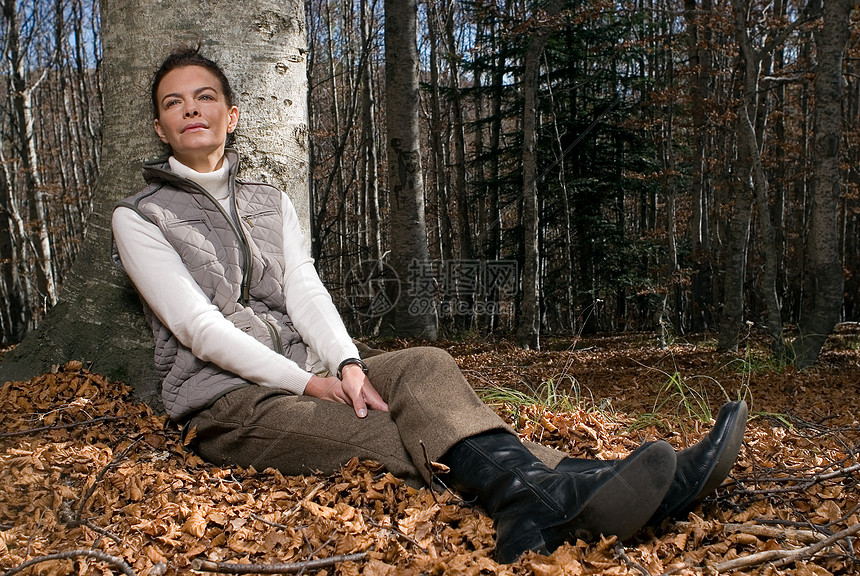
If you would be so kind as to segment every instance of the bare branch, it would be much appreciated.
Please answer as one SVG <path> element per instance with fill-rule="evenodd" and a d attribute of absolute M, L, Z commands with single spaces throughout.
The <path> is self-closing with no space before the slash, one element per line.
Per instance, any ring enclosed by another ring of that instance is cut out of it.
<path fill-rule="evenodd" d="M 651 576 L 648 570 L 641 564 L 630 559 L 625 550 L 624 545 L 620 542 L 616 542 L 614 549 L 617 556 L 626 564 L 628 568 L 636 570 L 642 576 Z"/>
<path fill-rule="evenodd" d="M 72 524 L 80 523 L 83 512 L 87 502 L 93 495 L 99 483 L 108 470 L 114 467 L 122 461 L 134 446 L 136 446 L 143 438 L 143 436 L 139 436 L 124 450 L 105 466 L 98 473 L 92 485 L 85 495 L 81 499 L 77 510 L 72 520 Z"/>
<path fill-rule="evenodd" d="M 844 538 L 860 533 L 860 524 L 856 524 L 818 542 L 804 547 L 792 550 L 770 550 L 738 558 L 713 566 L 717 572 L 724 572 L 757 565 L 772 561 L 774 567 L 779 568 L 792 564 L 796 561 L 811 557 L 821 550 L 835 543 Z"/>
<path fill-rule="evenodd" d="M 111 416 L 105 416 L 84 421 L 71 423 L 62 425 L 58 425 L 46 426 L 22 430 L 17 431 L 0 433 L 0 438 L 7 438 L 28 435 L 46 431 L 55 430 L 68 429 L 102 422 L 119 420 L 119 417 Z"/>
<path fill-rule="evenodd" d="M 362 561 L 366 556 L 366 552 L 347 555 L 342 555 L 325 558 L 294 563 L 278 564 L 243 564 L 223 562 L 215 562 L 199 559 L 194 559 L 191 566 L 192 570 L 228 574 L 281 574 L 302 572 L 308 570 L 314 570 L 329 567 L 342 562 L 353 562 Z"/>
<path fill-rule="evenodd" d="M 758 524 L 748 524 L 731 523 L 722 525 L 722 529 L 729 533 L 741 533 L 748 534 L 759 537 L 772 538 L 778 540 L 790 539 L 799 542 L 807 544 L 820 542 L 826 535 L 807 530 L 788 529 L 762 525 Z M 691 529 L 691 522 L 676 522 L 675 526 L 682 530 L 687 530 Z"/>
<path fill-rule="evenodd" d="M 34 558 L 4 573 L 2 576 L 11 576 L 29 567 L 39 563 L 54 560 L 69 559 L 83 556 L 92 558 L 110 564 L 128 576 L 136 576 L 135 572 L 131 566 L 121 559 L 98 550 L 88 549 L 81 549 L 51 554 Z"/>

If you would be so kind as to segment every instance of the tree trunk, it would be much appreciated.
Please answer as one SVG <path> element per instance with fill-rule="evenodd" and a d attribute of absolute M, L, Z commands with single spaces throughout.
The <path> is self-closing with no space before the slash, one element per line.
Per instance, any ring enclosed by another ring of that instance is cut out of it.
<path fill-rule="evenodd" d="M 840 197 L 840 144 L 842 137 L 842 120 L 843 86 L 842 63 L 849 35 L 849 17 L 852 7 L 851 0 L 829 0 L 823 3 L 823 25 L 815 34 L 817 65 L 815 73 L 814 158 L 815 173 L 809 236 L 807 275 L 805 280 L 803 314 L 799 323 L 799 337 L 795 347 L 797 365 L 804 367 L 814 365 L 825 341 L 840 318 L 844 283 L 839 255 L 838 213 Z"/>
<path fill-rule="evenodd" d="M 536 110 L 540 63 L 542 55 L 550 34 L 549 28 L 540 25 L 529 42 L 525 58 L 522 88 L 524 101 L 523 108 L 523 209 L 524 243 L 525 249 L 522 282 L 522 299 L 516 337 L 518 346 L 528 349 L 540 349 L 540 338 L 539 211 L 536 144 L 537 138 L 537 114 Z M 552 17 L 559 13 L 561 6 L 561 0 L 551 0 L 546 9 L 546 15 Z"/>
<path fill-rule="evenodd" d="M 711 251 L 708 218 L 709 205 L 707 200 L 708 120 L 706 108 L 709 91 L 708 86 L 712 72 L 710 50 L 707 46 L 711 39 L 711 33 L 707 25 L 703 25 L 703 18 L 708 16 L 711 10 L 710 0 L 703 0 L 700 8 L 695 0 L 685 0 L 684 16 L 687 27 L 687 52 L 691 77 L 691 85 L 692 157 L 690 193 L 691 199 L 691 219 L 689 229 L 692 251 L 689 258 L 692 269 L 691 300 L 691 331 L 700 332 L 707 330 L 712 322 L 711 313 L 713 307 L 712 294 L 713 286 L 711 265 L 713 258 Z"/>
<path fill-rule="evenodd" d="M 494 19 L 491 37 L 494 56 L 492 60 L 491 79 L 489 130 L 488 148 L 490 152 L 487 183 L 487 191 L 489 210 L 487 218 L 487 227 L 482 235 L 485 239 L 482 256 L 487 260 L 497 260 L 501 259 L 502 239 L 502 217 L 500 197 L 500 190 L 502 139 L 504 84 L 508 47 L 507 42 L 501 41 L 498 22 Z M 492 332 L 499 326 L 500 314 L 497 308 L 487 319 L 487 332 Z M 493 301 L 499 302 L 501 297 L 497 288 L 490 296 Z"/>
<path fill-rule="evenodd" d="M 417 0 L 384 0 L 385 19 L 386 107 L 388 138 L 388 167 L 391 204 L 391 263 L 401 281 L 401 293 L 394 310 L 394 329 L 397 336 L 426 338 L 434 341 L 437 336 L 437 317 L 433 295 L 420 290 L 425 276 L 423 267 L 429 264 L 429 250 L 426 232 L 423 181 L 421 170 L 419 119 L 419 100 L 417 32 Z"/>
<path fill-rule="evenodd" d="M 368 56 L 362 59 L 363 65 L 360 78 L 361 86 L 362 149 L 364 177 L 362 183 L 364 189 L 366 242 L 369 251 L 366 257 L 372 260 L 378 260 L 382 258 L 381 243 L 379 194 L 378 179 L 377 132 L 376 125 L 376 105 L 373 92 L 373 74 L 372 59 Z M 372 45 L 371 23 L 373 16 L 368 0 L 361 0 L 360 12 L 361 26 L 361 49 L 370 52 Z"/>
<path fill-rule="evenodd" d="M 448 61 L 450 73 L 450 87 L 452 110 L 452 136 L 454 152 L 454 190 L 457 202 L 457 220 L 460 244 L 459 255 L 460 259 L 470 260 L 474 258 L 474 253 L 469 215 L 470 208 L 468 201 L 466 167 L 466 151 L 464 117 L 460 84 L 459 62 L 460 56 L 458 52 L 455 34 L 455 4 L 449 1 L 444 14 Z"/>
<path fill-rule="evenodd" d="M 741 60 L 744 67 L 744 94 L 737 120 L 738 164 L 738 177 L 741 181 L 740 194 L 752 196 L 755 200 L 760 247 L 764 260 L 764 272 L 760 278 L 767 311 L 766 326 L 774 353 L 781 357 L 784 353 L 783 329 L 780 303 L 777 292 L 777 259 L 774 228 L 770 206 L 769 185 L 762 163 L 761 153 L 765 119 L 767 115 L 766 94 L 760 94 L 760 74 L 769 74 L 772 60 L 770 52 L 762 52 L 753 48 L 747 28 L 748 3 L 739 2 L 734 5 L 735 19 L 735 31 L 740 50 Z"/>
<path fill-rule="evenodd" d="M 212 0 L 203 13 L 189 0 L 143 0 L 131 3 L 102 0 L 104 116 L 101 174 L 83 248 L 67 278 L 58 303 L 40 326 L 0 363 L 0 381 L 27 378 L 70 360 L 81 360 L 100 373 L 134 386 L 138 397 L 157 402 L 159 384 L 153 368 L 152 338 L 140 311 L 139 301 L 127 279 L 110 264 L 110 216 L 116 201 L 141 189 L 140 163 L 164 152 L 153 131 L 151 107 L 145 96 L 153 71 L 174 45 L 165 45 L 164 38 L 174 39 L 177 44 L 201 45 L 203 53 L 221 64 L 234 85 L 243 114 L 236 144 L 243 154 L 243 172 L 281 187 L 292 199 L 307 232 L 307 141 L 304 15 L 302 1 L 255 1 L 237 10 L 234 2 Z"/>
<path fill-rule="evenodd" d="M 442 100 L 440 92 L 439 65 L 439 35 L 438 31 L 439 19 L 435 0 L 426 0 L 428 19 L 427 25 L 430 86 L 429 102 L 430 122 L 430 153 L 433 160 L 433 189 L 435 198 L 439 246 L 438 251 L 443 264 L 453 259 L 452 232 L 448 202 L 448 186 L 446 168 L 446 156 L 443 141 L 445 130 L 442 119 Z"/>

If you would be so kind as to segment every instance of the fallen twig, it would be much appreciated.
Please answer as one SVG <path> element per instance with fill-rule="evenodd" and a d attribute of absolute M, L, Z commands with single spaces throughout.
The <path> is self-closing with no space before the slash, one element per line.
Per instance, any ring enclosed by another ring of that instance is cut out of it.
<path fill-rule="evenodd" d="M 414 539 L 400 531 L 392 527 L 383 526 L 371 518 L 366 518 L 367 523 L 379 529 L 384 530 L 394 535 L 402 538 L 415 546 L 425 554 L 429 554 L 429 550 L 421 545 Z"/>
<path fill-rule="evenodd" d="M 76 525 L 80 523 L 83 512 L 87 502 L 92 496 L 107 471 L 121 462 L 134 446 L 142 440 L 144 436 L 139 436 L 124 450 L 99 471 L 93 483 L 85 495 L 81 499 L 75 514 L 69 525 Z"/>
<path fill-rule="evenodd" d="M 803 530 L 779 528 L 757 524 L 728 523 L 720 525 L 724 530 L 730 533 L 735 533 L 739 532 L 759 537 L 772 538 L 779 540 L 788 539 L 792 539 L 805 544 L 820 542 L 826 535 L 814 532 L 810 530 Z M 691 523 L 687 522 L 676 522 L 675 526 L 682 530 L 686 530 L 691 528 Z"/>
<path fill-rule="evenodd" d="M 325 558 L 294 563 L 278 564 L 243 564 L 223 562 L 216 562 L 199 559 L 194 559 L 191 564 L 192 570 L 198 571 L 231 574 L 278 574 L 293 573 L 324 568 L 343 562 L 353 562 L 362 561 L 366 556 L 366 552 L 347 555 L 342 555 Z"/>
<path fill-rule="evenodd" d="M 289 509 L 283 516 L 282 520 L 290 520 L 302 507 L 303 503 L 311 501 L 316 494 L 326 485 L 322 482 L 319 482 L 311 489 L 307 495 L 306 495 Z"/>
<path fill-rule="evenodd" d="M 93 558 L 99 561 L 105 562 L 115 567 L 128 576 L 136 576 L 135 572 L 131 566 L 121 559 L 103 552 L 96 550 L 74 550 L 47 555 L 34 558 L 4 573 L 2 576 L 11 576 L 29 567 L 39 563 L 54 560 L 69 559 L 83 556 Z"/>
<path fill-rule="evenodd" d="M 113 421 L 121 419 L 115 416 L 105 416 L 84 421 L 71 423 L 62 425 L 57 425 L 45 426 L 10 432 L 0 433 L 0 439 L 28 435 L 46 431 L 66 429 L 108 421 Z"/>
<path fill-rule="evenodd" d="M 112 540 L 118 544 L 122 544 L 122 539 L 118 536 L 109 531 L 94 524 L 89 520 L 83 519 L 81 520 L 77 520 L 71 521 L 66 525 L 70 527 L 84 526 L 93 531 Z"/>
<path fill-rule="evenodd" d="M 250 514 L 251 518 L 264 524 L 273 527 L 284 530 L 287 530 L 291 528 L 290 526 L 267 520 L 264 518 L 256 514 Z"/>
<path fill-rule="evenodd" d="M 614 549 L 617 556 L 626 564 L 628 568 L 636 570 L 643 576 L 651 576 L 648 570 L 641 564 L 630 559 L 625 550 L 624 545 L 620 542 L 616 542 Z"/>
<path fill-rule="evenodd" d="M 739 489 L 732 491 L 736 495 L 746 496 L 757 495 L 770 495 L 774 494 L 795 492 L 805 490 L 816 484 L 824 481 L 849 475 L 860 470 L 860 463 L 851 466 L 835 470 L 831 472 L 817 474 L 810 476 L 806 476 L 749 478 L 745 481 L 754 482 L 759 484 L 766 483 L 782 483 L 793 482 L 797 485 L 781 488 L 761 489 L 757 490 Z"/>
<path fill-rule="evenodd" d="M 773 562 L 774 567 L 779 568 L 792 564 L 797 561 L 810 557 L 825 548 L 844 538 L 860 533 L 860 524 L 856 524 L 817 542 L 804 547 L 792 550 L 772 550 L 741 557 L 713 566 L 716 571 L 721 572 L 757 565 L 768 562 Z"/>

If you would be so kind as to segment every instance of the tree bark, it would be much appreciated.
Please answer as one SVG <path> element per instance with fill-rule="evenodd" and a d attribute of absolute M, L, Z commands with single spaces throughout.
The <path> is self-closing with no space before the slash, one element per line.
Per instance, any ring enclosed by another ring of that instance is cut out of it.
<path fill-rule="evenodd" d="M 365 203 L 365 214 L 366 244 L 368 248 L 367 258 L 378 261 L 382 256 L 381 246 L 382 242 L 380 227 L 380 214 L 378 176 L 377 136 L 376 121 L 376 104 L 373 92 L 373 77 L 372 58 L 366 57 L 362 59 L 363 65 L 361 72 L 361 101 L 363 170 L 364 176 L 362 181 Z M 369 52 L 372 46 L 371 23 L 373 16 L 368 0 L 361 0 L 360 10 L 361 42 L 362 50 Z"/>
<path fill-rule="evenodd" d="M 460 243 L 459 250 L 459 258 L 467 260 L 474 259 L 474 253 L 470 220 L 467 187 L 465 130 L 463 109 L 460 82 L 460 68 L 459 64 L 460 56 L 457 50 L 457 45 L 455 33 L 455 6 L 454 2 L 448 2 L 443 15 L 445 22 L 445 33 L 447 45 L 447 57 L 450 73 L 450 87 L 452 110 L 452 136 L 454 152 L 454 189 L 457 201 L 457 219 Z"/>
<path fill-rule="evenodd" d="M 708 156 L 708 122 L 706 106 L 709 93 L 708 84 L 712 73 L 710 49 L 706 46 L 711 40 L 711 32 L 703 20 L 711 14 L 710 0 L 703 0 L 700 7 L 696 0 L 685 0 L 684 16 L 687 27 L 687 54 L 691 73 L 690 82 L 692 135 L 692 156 L 690 193 L 691 201 L 691 217 L 689 229 L 692 252 L 688 258 L 692 267 L 691 300 L 691 331 L 701 332 L 709 328 L 712 321 L 711 312 L 713 308 L 712 295 L 712 260 L 708 214 L 710 208 L 706 191 L 709 183 L 707 166 Z"/>
<path fill-rule="evenodd" d="M 173 38 L 178 45 L 200 45 L 204 54 L 220 63 L 233 84 L 242 114 L 236 143 L 243 157 L 243 172 L 276 185 L 289 194 L 295 204 L 305 232 L 308 226 L 307 205 L 308 170 L 304 19 L 302 0 L 280 1 L 256 0 L 237 10 L 234 2 L 211 0 L 204 11 L 188 0 L 143 0 L 131 3 L 102 0 L 104 116 L 101 174 L 83 246 L 67 279 L 58 302 L 41 325 L 0 363 L 0 381 L 27 378 L 75 358 L 91 365 L 93 370 L 132 385 L 140 398 L 157 404 L 159 384 L 153 368 L 152 337 L 140 311 L 140 303 L 128 280 L 111 265 L 110 217 L 115 202 L 143 187 L 140 170 L 143 161 L 165 153 L 152 129 L 152 115 L 146 94 L 151 76 L 160 62 L 175 46 L 165 45 L 164 38 Z"/>
<path fill-rule="evenodd" d="M 823 25 L 815 33 L 817 60 L 814 84 L 815 95 L 814 130 L 814 167 L 815 172 L 809 236 L 807 275 L 805 281 L 803 314 L 799 323 L 799 337 L 795 345 L 796 363 L 802 367 L 814 365 L 823 345 L 841 316 L 844 282 L 840 260 L 838 217 L 841 188 L 839 164 L 842 134 L 842 105 L 844 100 L 842 65 L 849 34 L 849 19 L 853 2 L 849 0 L 827 0 L 823 6 Z"/>
<path fill-rule="evenodd" d="M 437 338 L 437 315 L 433 296 L 416 289 L 415 280 L 420 284 L 424 276 L 423 266 L 429 265 L 429 250 L 426 231 L 424 194 L 421 162 L 419 120 L 419 100 L 417 32 L 417 0 L 384 0 L 385 24 L 386 99 L 388 167 L 391 209 L 391 263 L 401 281 L 401 293 L 394 310 L 394 331 L 398 336 L 423 338 L 433 340 Z"/>
<path fill-rule="evenodd" d="M 523 215 L 525 251 L 522 284 L 522 300 L 516 336 L 517 344 L 526 349 L 540 349 L 540 301 L 539 202 L 538 195 L 536 143 L 537 139 L 537 97 L 541 57 L 551 32 L 545 22 L 539 25 L 529 41 L 525 58 L 522 90 L 524 95 L 523 114 Z M 561 0 L 550 0 L 544 15 L 550 17 L 557 15 L 561 8 Z"/>
<path fill-rule="evenodd" d="M 439 64 L 439 15 L 437 11 L 436 0 L 425 0 L 428 14 L 427 30 L 429 46 L 428 50 L 430 85 L 429 103 L 430 123 L 430 153 L 434 170 L 432 189 L 435 193 L 433 199 L 436 205 L 438 252 L 443 262 L 450 262 L 453 257 L 453 236 L 448 205 L 449 194 L 446 167 L 446 154 L 443 140 L 446 130 L 442 118 L 442 98 L 440 93 Z"/>
<path fill-rule="evenodd" d="M 768 113 L 765 94 L 760 94 L 760 74 L 769 74 L 772 58 L 768 48 L 754 49 L 747 30 L 746 17 L 749 5 L 745 2 L 738 2 L 733 6 L 735 18 L 735 31 L 738 41 L 742 63 L 744 67 L 744 93 L 737 120 L 738 164 L 738 176 L 741 181 L 740 193 L 754 197 L 758 217 L 757 226 L 761 251 L 764 259 L 764 273 L 760 276 L 767 310 L 766 326 L 774 353 L 781 357 L 784 353 L 783 328 L 780 303 L 777 292 L 777 260 L 775 234 L 770 207 L 769 184 L 762 164 L 761 143 L 765 119 Z M 725 324 L 727 330 L 737 330 L 741 327 L 736 323 L 734 327 Z"/>

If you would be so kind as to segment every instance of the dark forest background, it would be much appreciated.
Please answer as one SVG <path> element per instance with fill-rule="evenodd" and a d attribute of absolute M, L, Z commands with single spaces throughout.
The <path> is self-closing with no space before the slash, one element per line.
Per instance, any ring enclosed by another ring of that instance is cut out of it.
<path fill-rule="evenodd" d="M 813 1 L 719 2 L 708 0 L 564 1 L 557 11 L 539 10 L 531 0 L 434 0 L 418 3 L 422 138 L 421 158 L 430 260 L 399 276 L 400 296 L 431 302 L 443 335 L 513 333 L 518 329 L 520 301 L 516 281 L 527 258 L 524 203 L 532 194 L 537 198 L 540 333 L 562 335 L 631 330 L 655 331 L 660 339 L 713 330 L 724 348 L 734 348 L 746 330 L 788 333 L 801 322 L 819 278 L 809 272 L 816 245 L 809 235 L 817 165 L 814 136 L 816 109 L 815 73 L 820 51 L 821 4 Z M 2 0 L 0 107 L 0 334 L 4 345 L 18 342 L 54 304 L 81 243 L 99 169 L 101 102 L 99 79 L 101 55 L 98 4 L 93 0 Z M 373 308 L 373 294 L 354 287 L 385 262 L 390 245 L 384 54 L 382 0 L 306 0 L 312 180 L 310 210 L 311 249 L 323 279 L 355 334 L 386 333 L 384 308 Z M 844 293 L 841 321 L 860 321 L 860 172 L 860 16 L 854 11 L 836 108 L 841 111 L 838 175 L 840 188 L 835 210 Z M 547 34 L 535 84 L 537 178 L 533 187 L 523 186 L 523 124 L 529 50 L 537 34 Z"/>

